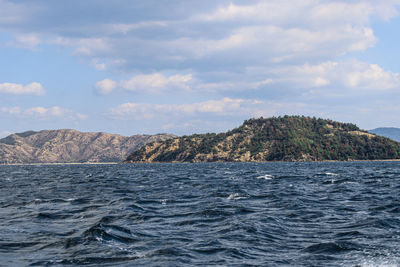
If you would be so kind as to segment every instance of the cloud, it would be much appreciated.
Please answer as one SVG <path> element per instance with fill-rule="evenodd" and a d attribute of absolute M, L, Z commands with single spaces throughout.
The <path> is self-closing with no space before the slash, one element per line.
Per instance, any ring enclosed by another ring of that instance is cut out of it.
<path fill-rule="evenodd" d="M 201 102 L 197 102 L 189 104 L 158 104 L 136 103 L 132 103 L 130 102 L 122 104 L 114 108 L 110 109 L 110 115 L 119 118 L 144 118 L 150 118 L 168 116 L 166 117 L 172 116 L 179 117 L 203 115 L 206 114 L 220 116 L 233 116 L 237 115 L 246 116 L 252 116 L 271 115 L 275 113 L 277 107 L 282 106 L 280 103 L 272 103 L 256 100 L 240 99 L 224 98 L 217 100 L 210 100 Z M 291 103 L 292 106 L 299 106 L 295 105 Z"/>
<path fill-rule="evenodd" d="M 17 4 L 10 1 L 4 0 L 0 0 L 0 25 L 9 26 L 22 23 L 26 17 L 28 10 L 22 5 Z"/>
<path fill-rule="evenodd" d="M 73 5 L 66 1 L 22 1 L 0 0 L 0 30 L 7 36 L 16 36 L 11 42 L 16 46 L 31 49 L 44 44 L 53 50 L 54 46 L 63 47 L 62 51 L 72 54 L 103 73 L 106 78 L 94 84 L 94 88 L 101 94 L 121 92 L 131 92 L 144 103 L 127 103 L 112 109 L 111 115 L 117 117 L 162 117 L 167 123 L 177 125 L 172 119 L 194 118 L 200 121 L 207 119 L 248 116 L 255 114 L 273 114 L 313 110 L 304 108 L 311 106 L 324 108 L 347 103 L 351 109 L 361 98 L 368 106 L 375 98 L 383 100 L 398 98 L 399 74 L 383 66 L 350 58 L 358 57 L 379 41 L 374 30 L 377 20 L 387 21 L 397 17 L 400 1 L 396 0 L 294 0 L 290 1 L 272 0 L 226 0 L 214 1 L 174 0 L 165 5 L 155 5 L 153 1 L 142 1 L 134 0 L 128 5 L 122 1 L 102 1 L 97 0 L 75 1 Z M 0 93 L 27 92 L 24 85 L 6 86 L 2 83 Z M 41 116 L 40 110 L 32 111 L 33 116 Z M 203 102 L 195 99 L 215 99 Z M 145 103 L 145 99 L 150 99 L 153 104 Z M 257 105 L 250 101 L 261 101 Z M 21 109 L 20 114 L 24 114 L 25 109 Z"/>
<path fill-rule="evenodd" d="M 121 117 L 138 114 L 145 115 L 153 117 L 155 113 L 156 114 L 165 114 L 170 113 L 181 114 L 208 113 L 221 114 L 225 114 L 235 112 L 240 112 L 243 107 L 243 104 L 250 102 L 242 99 L 237 99 L 226 98 L 219 100 L 211 100 L 203 102 L 194 103 L 190 104 L 157 104 L 135 103 L 126 103 L 122 104 L 117 107 L 110 110 L 110 114 Z"/>
<path fill-rule="evenodd" d="M 8 94 L 21 95 L 35 95 L 39 96 L 45 94 L 45 90 L 41 84 L 37 82 L 34 82 L 27 85 L 18 84 L 12 83 L 4 83 L 0 84 L 0 93 Z"/>
<path fill-rule="evenodd" d="M 336 1 L 293 0 L 289 2 L 284 2 L 276 0 L 260 1 L 251 4 L 242 5 L 233 3 L 219 7 L 213 12 L 206 14 L 202 14 L 195 16 L 198 20 L 215 22 L 222 21 L 227 21 L 234 22 L 238 20 L 245 21 L 248 23 L 258 23 L 263 22 L 281 24 L 281 25 L 296 21 L 300 21 L 300 18 L 303 18 L 303 24 L 312 24 L 310 25 L 330 23 L 340 21 L 343 23 L 363 23 L 368 22 L 370 16 L 374 14 L 382 19 L 387 20 L 397 16 L 398 12 L 392 7 L 400 1 L 354 1 L 350 2 Z"/>
<path fill-rule="evenodd" d="M 196 64 L 207 62 L 211 65 L 207 68 L 215 67 L 215 62 L 226 60 L 224 67 L 229 69 L 236 67 L 254 65 L 271 65 L 277 63 L 289 63 L 306 59 L 311 60 L 315 60 L 341 56 L 354 51 L 363 51 L 375 45 L 377 39 L 374 35 L 373 30 L 367 27 L 344 25 L 342 27 L 312 28 L 301 28 L 297 27 L 289 28 L 280 27 L 275 25 L 257 25 L 255 26 L 245 26 L 234 29 L 230 32 L 228 36 L 224 36 L 218 39 L 182 38 L 171 41 L 165 44 L 166 49 L 161 49 L 172 58 L 178 56 L 175 51 L 179 51 L 181 62 L 192 61 Z M 173 64 L 179 66 L 179 60 Z"/>
<path fill-rule="evenodd" d="M 317 60 L 329 60 L 333 57 L 344 55 L 353 51 L 364 51 L 378 42 L 371 27 L 371 19 L 376 18 L 388 20 L 398 15 L 397 5 L 399 1 L 385 0 L 331 1 L 297 0 L 286 2 L 276 0 L 264 1 L 201 1 L 201 2 L 178 0 L 168 5 L 159 5 L 155 9 L 152 2 L 128 5 L 115 3 L 87 1 L 83 3 L 74 3 L 74 7 L 69 7 L 66 1 L 51 3 L 44 1 L 27 2 L 22 6 L 3 0 L 0 3 L 0 9 L 5 8 L 15 17 L 26 15 L 22 21 L 18 20 L 12 24 L 0 22 L 0 26 L 11 33 L 32 35 L 25 41 L 34 45 L 37 41 L 33 36 L 45 36 L 49 39 L 53 39 L 52 44 L 71 47 L 76 55 L 87 59 L 95 67 L 100 69 L 109 68 L 131 72 L 146 71 L 147 73 L 172 69 L 183 71 L 193 67 L 193 72 L 201 72 L 212 69 L 232 69 L 243 68 L 253 65 L 266 65 L 282 62 L 290 63 L 310 58 Z"/>
<path fill-rule="evenodd" d="M 225 97 L 225 98 L 182 104 L 177 104 L 173 103 L 167 104 L 156 104 L 127 102 L 110 109 L 108 113 L 108 118 L 114 122 L 123 121 L 130 121 L 133 123 L 123 123 L 131 125 L 140 125 L 140 131 L 160 132 L 161 130 L 178 134 L 188 134 L 206 132 L 218 132 L 228 130 L 238 126 L 240 122 L 251 117 L 269 117 L 277 115 L 290 114 L 305 114 L 305 111 L 312 110 L 306 105 L 299 102 L 290 102 L 262 101 L 254 99 L 232 98 Z"/>
<path fill-rule="evenodd" d="M 54 3 L 41 0 L 18 5 L 10 1 L 0 0 L 0 9 L 5 8 L 16 17 L 24 17 L 13 22 L 0 22 L 0 28 L 17 36 L 18 42 L 34 48 L 42 38 L 51 45 L 70 47 L 75 55 L 85 59 L 94 68 L 127 75 L 131 79 L 118 79 L 110 77 L 98 82 L 94 86 L 99 93 L 106 94 L 119 90 L 145 93 L 192 92 L 217 93 L 228 96 L 225 92 L 264 88 L 283 82 L 283 77 L 270 70 L 277 69 L 284 73 L 285 68 L 301 72 L 297 66 L 321 66 L 329 62 L 343 62 L 341 58 L 355 51 L 364 51 L 378 42 L 371 25 L 375 19 L 389 20 L 397 16 L 399 1 L 386 0 L 378 1 L 367 0 L 341 1 L 294 0 L 289 2 L 275 0 L 265 1 L 189 1 L 177 0 L 167 6 L 161 5 L 156 8 L 149 2 L 128 6 L 115 3 L 89 1 L 69 7 L 66 1 Z M 287 78 L 285 86 L 317 88 L 341 84 L 343 88 L 372 87 L 380 86 L 386 88 L 392 86 L 395 76 L 375 68 L 366 73 L 368 66 L 361 65 L 350 77 L 348 73 L 335 68 L 337 76 L 307 74 L 304 78 L 294 77 L 292 82 Z M 263 69 L 264 73 L 253 74 L 249 69 Z"/>
<path fill-rule="evenodd" d="M 114 91 L 114 90 L 117 86 L 117 82 L 114 81 L 110 79 L 105 79 L 101 81 L 100 81 L 95 84 L 95 87 L 100 94 L 108 94 Z"/>
<path fill-rule="evenodd" d="M 168 76 L 158 73 L 146 75 L 137 75 L 128 80 L 117 81 L 106 79 L 96 83 L 95 87 L 100 94 L 108 94 L 120 90 L 129 91 L 152 95 L 162 93 L 166 96 L 169 92 L 180 93 L 185 92 L 203 94 L 231 95 L 240 94 L 275 95 L 279 95 L 281 88 L 290 91 L 290 99 L 299 99 L 313 97 L 343 97 L 356 96 L 362 93 L 375 94 L 390 93 L 393 89 L 400 89 L 400 73 L 395 73 L 384 69 L 378 65 L 360 61 L 353 59 L 340 61 L 327 61 L 316 64 L 305 63 L 307 64 L 273 67 L 249 68 L 244 73 L 228 75 L 225 81 L 207 82 L 198 77 L 194 78 L 192 74 L 182 75 L 178 74 Z"/>
<path fill-rule="evenodd" d="M 13 47 L 26 49 L 35 50 L 40 43 L 42 42 L 40 38 L 37 34 L 31 33 L 27 33 L 29 34 L 19 34 L 14 38 L 16 39 L 7 43 L 8 46 L 13 46 Z"/>
<path fill-rule="evenodd" d="M 34 116 L 41 117 L 62 117 L 66 115 L 66 114 L 70 112 L 69 110 L 61 108 L 57 106 L 53 106 L 55 107 L 48 108 L 40 107 L 36 107 L 25 110 L 23 114 L 27 116 L 31 116 L 36 117 Z"/>
<path fill-rule="evenodd" d="M 1 109 L 0 107 L 0 111 L 3 113 L 12 115 L 16 115 L 21 114 L 21 108 L 19 107 L 12 107 L 8 108 L 6 107 L 2 107 Z"/>
<path fill-rule="evenodd" d="M 67 46 L 74 47 L 73 54 L 84 57 L 92 58 L 92 63 L 97 61 L 106 55 L 113 52 L 112 47 L 111 41 L 106 37 L 99 37 L 77 38 L 73 38 L 60 36 L 50 41 L 51 44 L 55 44 L 61 46 Z M 102 57 L 96 57 L 96 55 L 102 55 Z"/>
<path fill-rule="evenodd" d="M 276 83 L 290 84 L 291 87 L 304 88 L 330 88 L 337 91 L 339 88 L 347 94 L 353 92 L 357 93 L 366 91 L 378 93 L 392 89 L 396 89 L 400 88 L 400 74 L 387 71 L 377 65 L 355 60 L 349 60 L 339 62 L 329 61 L 314 65 L 308 64 L 297 66 L 283 67 L 270 70 L 270 74 L 275 76 L 272 83 Z"/>
<path fill-rule="evenodd" d="M 91 63 L 91 65 L 95 67 L 98 70 L 103 71 L 107 69 L 107 65 L 104 63 L 100 63 L 98 59 L 93 59 Z"/>
<path fill-rule="evenodd" d="M 110 33 L 111 34 L 121 34 L 125 35 L 134 30 L 148 28 L 157 27 L 155 28 L 162 27 L 167 27 L 168 23 L 164 21 L 143 21 L 145 22 L 135 23 L 127 23 L 129 24 L 123 23 L 118 23 L 108 24 L 104 25 L 104 29 L 105 31 Z"/>
<path fill-rule="evenodd" d="M 379 91 L 392 89 L 396 88 L 400 88 L 400 74 L 386 71 L 376 64 L 370 64 L 366 63 L 356 62 L 353 66 L 352 70 L 349 70 L 346 81 L 345 81 L 348 86 L 354 88 L 359 88 L 369 90 L 374 90 Z"/>
<path fill-rule="evenodd" d="M 80 113 L 73 112 L 73 111 L 68 109 L 62 108 L 58 106 L 48 107 L 49 108 L 39 106 L 25 109 L 20 107 L 16 106 L 14 107 L 4 107 L 0 108 L 0 112 L 6 115 L 10 115 L 19 118 L 42 119 L 47 120 L 57 118 L 57 119 L 82 120 L 87 119 L 87 115 Z"/>
<path fill-rule="evenodd" d="M 187 85 L 192 79 L 192 75 L 188 74 L 188 75 L 179 75 L 166 76 L 162 74 L 158 73 L 146 75 L 138 75 L 133 77 L 129 80 L 120 82 L 120 86 L 124 89 L 130 91 L 142 91 L 146 90 L 152 92 L 159 92 L 171 87 L 187 89 Z"/>
<path fill-rule="evenodd" d="M 99 93 L 104 94 L 108 94 L 114 91 L 117 87 L 127 91 L 151 93 L 160 93 L 171 89 L 190 90 L 190 86 L 189 86 L 193 79 L 192 74 L 182 75 L 179 74 L 167 76 L 160 73 L 154 73 L 152 74 L 142 74 L 134 76 L 128 80 L 124 80 L 117 82 L 110 79 L 105 79 L 96 83 L 95 86 Z"/>

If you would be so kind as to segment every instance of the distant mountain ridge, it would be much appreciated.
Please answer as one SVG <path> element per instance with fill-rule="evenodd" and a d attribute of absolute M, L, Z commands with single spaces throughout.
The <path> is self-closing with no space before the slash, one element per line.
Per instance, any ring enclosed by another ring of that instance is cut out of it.
<path fill-rule="evenodd" d="M 210 162 L 219 161 L 223 162 L 236 161 L 242 162 L 275 161 L 312 161 L 335 160 L 362 160 L 395 159 L 400 158 L 400 143 L 396 142 L 385 137 L 378 136 L 367 132 L 350 123 L 341 123 L 336 121 L 299 116 L 285 116 L 265 119 L 263 118 L 246 120 L 241 126 L 225 133 L 215 134 L 198 134 L 180 137 L 164 141 L 149 143 L 129 155 L 126 162 Z"/>
<path fill-rule="evenodd" d="M 394 140 L 398 142 L 400 142 L 400 128 L 388 127 L 381 127 L 368 131 L 371 133 L 389 138 Z"/>
<path fill-rule="evenodd" d="M 125 159 L 128 155 L 141 146 L 149 142 L 160 141 L 176 137 L 175 135 L 166 134 L 146 135 L 135 135 L 128 137 L 100 132 L 94 133 L 86 133 L 68 129 L 63 129 L 59 130 L 45 130 L 37 132 L 33 131 L 12 134 L 4 138 L 0 139 L 0 163 L 60 163 L 83 162 L 119 162 Z"/>

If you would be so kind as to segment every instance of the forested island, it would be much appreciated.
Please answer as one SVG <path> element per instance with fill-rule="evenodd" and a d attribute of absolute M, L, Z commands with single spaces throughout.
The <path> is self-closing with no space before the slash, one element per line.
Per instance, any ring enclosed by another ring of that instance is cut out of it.
<path fill-rule="evenodd" d="M 350 123 L 344 123 L 320 118 L 300 116 L 284 116 L 279 117 L 251 119 L 247 120 L 240 126 L 225 133 L 214 134 L 216 133 L 198 134 L 179 137 L 163 141 L 149 143 L 130 154 L 125 163 L 178 162 L 253 162 L 276 161 L 328 161 L 373 160 L 400 159 L 400 143 L 384 137 L 369 133 Z"/>

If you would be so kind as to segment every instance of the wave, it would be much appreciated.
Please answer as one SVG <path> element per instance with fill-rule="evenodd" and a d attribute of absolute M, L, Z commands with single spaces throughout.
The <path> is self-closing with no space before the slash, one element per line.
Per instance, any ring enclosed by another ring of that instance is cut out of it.
<path fill-rule="evenodd" d="M 261 179 L 270 180 L 274 178 L 274 176 L 272 175 L 267 174 L 259 176 L 258 175 L 257 179 Z"/>

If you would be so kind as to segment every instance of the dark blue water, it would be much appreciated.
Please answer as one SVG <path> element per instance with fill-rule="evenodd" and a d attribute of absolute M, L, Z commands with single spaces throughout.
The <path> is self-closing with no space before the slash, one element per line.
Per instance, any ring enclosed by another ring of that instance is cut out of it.
<path fill-rule="evenodd" d="M 400 259 L 400 162 L 355 162 L 351 163 L 219 163 L 197 164 L 87 165 L 0 166 L 0 266 L 74 266 L 78 265 L 101 266 L 129 266 L 234 265 L 293 266 L 399 266 Z"/>

